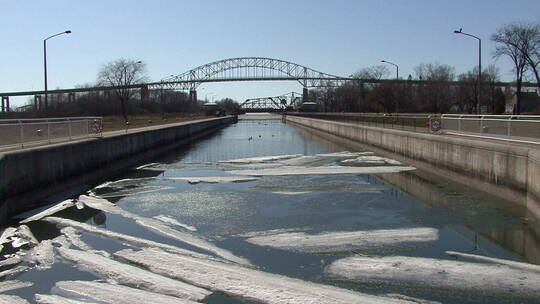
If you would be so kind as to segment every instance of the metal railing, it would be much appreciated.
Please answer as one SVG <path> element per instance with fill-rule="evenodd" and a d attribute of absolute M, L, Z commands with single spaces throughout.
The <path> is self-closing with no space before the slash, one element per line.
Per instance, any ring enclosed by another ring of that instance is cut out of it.
<path fill-rule="evenodd" d="M 68 118 L 24 119 L 8 119 L 0 120 L 0 149 L 20 148 L 24 148 L 25 146 L 45 144 L 89 137 L 93 136 L 98 137 L 102 136 L 103 122 L 102 117 L 70 117 Z"/>
<path fill-rule="evenodd" d="M 443 133 L 453 134 L 470 135 L 482 137 L 516 141 L 520 141 L 536 143 L 540 143 L 540 116 L 536 115 L 472 115 L 450 114 L 444 114 L 441 116 L 442 130 Z"/>
<path fill-rule="evenodd" d="M 395 114 L 373 113 L 317 113 L 295 112 L 293 113 L 287 113 L 287 115 L 310 117 L 311 118 L 322 119 L 357 124 L 368 126 L 404 130 L 416 132 L 429 132 L 428 125 L 430 118 L 439 115 L 427 114 L 417 114 L 413 113 L 407 114 Z"/>

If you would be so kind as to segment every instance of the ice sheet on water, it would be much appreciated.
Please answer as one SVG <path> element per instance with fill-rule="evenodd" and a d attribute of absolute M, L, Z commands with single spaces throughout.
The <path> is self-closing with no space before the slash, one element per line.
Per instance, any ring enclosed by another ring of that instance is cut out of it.
<path fill-rule="evenodd" d="M 396 160 L 391 159 L 389 158 L 371 155 L 369 156 L 359 156 L 355 158 L 342 160 L 341 163 L 346 164 L 362 165 L 369 164 L 378 164 L 382 165 L 386 164 L 391 165 L 401 165 L 402 163 Z"/>
<path fill-rule="evenodd" d="M 193 232 L 197 231 L 197 228 L 183 223 L 181 223 L 175 219 L 165 215 L 159 215 L 152 217 L 154 218 L 165 223 L 166 223 L 178 226 Z"/>
<path fill-rule="evenodd" d="M 33 221 L 39 220 L 47 216 L 49 216 L 56 213 L 60 211 L 71 207 L 74 206 L 74 201 L 70 199 L 61 202 L 39 213 L 20 221 L 20 223 L 27 223 Z"/>
<path fill-rule="evenodd" d="M 194 235 L 179 231 L 155 219 L 147 218 L 131 213 L 120 208 L 106 200 L 82 195 L 78 199 L 90 207 L 112 213 L 121 215 L 134 220 L 141 225 L 155 230 L 163 234 L 214 254 L 227 260 L 237 263 L 247 265 L 251 265 L 249 261 L 243 258 L 236 256 L 229 251 L 218 247 L 206 241 L 196 237 Z"/>
<path fill-rule="evenodd" d="M 290 159 L 300 157 L 304 155 L 300 154 L 294 154 L 292 155 L 283 155 L 265 156 L 246 158 L 239 159 L 225 160 L 219 162 L 219 163 L 240 164 L 252 164 L 261 163 L 274 162 L 282 160 Z"/>
<path fill-rule="evenodd" d="M 208 183 L 236 183 L 249 182 L 258 180 L 260 179 L 255 177 L 249 176 L 205 176 L 201 177 L 182 177 L 166 178 L 169 179 L 180 180 L 184 180 L 191 184 Z"/>
<path fill-rule="evenodd" d="M 29 304 L 29 302 L 17 296 L 12 295 L 8 295 L 0 294 L 0 304 Z"/>
<path fill-rule="evenodd" d="M 115 255 L 126 260 L 139 265 L 157 273 L 190 283 L 194 285 L 224 293 L 234 297 L 239 297 L 256 302 L 276 304 L 289 303 L 321 303 L 330 304 L 337 303 L 341 304 L 350 303 L 413 303 L 409 301 L 369 295 L 327 285 L 319 284 L 268 273 L 232 264 L 228 264 L 172 254 L 155 249 L 144 249 L 137 252 L 130 250 L 118 251 Z"/>
<path fill-rule="evenodd" d="M 540 273 L 513 268 L 506 265 L 498 264 L 477 263 L 427 258 L 397 256 L 381 257 L 362 257 L 358 256 L 341 259 L 333 262 L 325 271 L 328 275 L 342 280 L 346 279 L 354 282 L 369 283 L 381 283 L 438 288 L 446 290 L 457 290 L 498 295 L 515 295 L 534 298 L 540 297 Z"/>
<path fill-rule="evenodd" d="M 415 170 L 415 167 L 405 166 L 384 166 L 362 167 L 336 166 L 310 167 L 296 166 L 286 166 L 282 167 L 256 170 L 236 170 L 226 171 L 227 173 L 240 175 L 259 176 L 276 176 L 299 175 L 324 175 L 347 174 L 369 174 L 396 173 L 406 171 Z"/>
<path fill-rule="evenodd" d="M 62 248 L 56 248 L 56 250 L 61 257 L 79 266 L 124 285 L 140 288 L 154 292 L 191 300 L 202 300 L 211 293 L 210 291 L 159 275 L 152 273 L 137 267 L 126 264 L 95 254 L 77 250 Z"/>
<path fill-rule="evenodd" d="M 16 280 L 8 280 L 6 281 L 0 282 L 0 293 L 1 293 L 12 290 L 28 287 L 32 286 L 33 284 L 32 282 L 28 282 Z"/>
<path fill-rule="evenodd" d="M 477 255 L 452 251 L 445 251 L 448 255 L 456 258 L 461 257 L 475 260 L 483 262 L 487 262 L 492 263 L 509 266 L 509 267 L 522 270 L 540 273 L 540 266 L 538 265 L 520 262 L 514 261 L 495 258 Z"/>
<path fill-rule="evenodd" d="M 422 243 L 436 241 L 438 238 L 438 230 L 431 228 L 411 228 L 409 229 L 375 230 L 355 231 L 347 232 L 343 231 L 335 232 L 329 232 L 314 234 L 308 234 L 304 232 L 286 232 L 268 233 L 264 235 L 249 237 L 246 241 L 250 243 L 262 246 L 268 246 L 276 248 L 298 252 L 337 252 L 346 250 L 379 248 L 383 247 L 396 246 L 412 243 Z"/>
<path fill-rule="evenodd" d="M 171 245 L 159 243 L 154 241 L 148 240 L 127 235 L 103 229 L 83 223 L 63 218 L 48 217 L 43 220 L 63 227 L 72 227 L 77 230 L 86 232 L 106 237 L 117 240 L 136 245 L 146 247 L 153 247 L 177 253 L 204 258 L 212 258 L 209 256 L 179 248 Z"/>
<path fill-rule="evenodd" d="M 61 296 L 55 295 L 36 294 L 35 293 L 34 298 L 37 304 L 87 304 L 91 303 L 96 304 L 100 304 L 102 303 L 82 301 L 66 298 Z"/>
<path fill-rule="evenodd" d="M 101 303 L 119 304 L 130 303 L 172 304 L 176 303 L 181 304 L 190 304 L 199 303 L 189 300 L 142 290 L 125 286 L 106 283 L 86 281 L 61 281 L 56 283 L 55 287 L 61 294 L 65 294 L 66 296 L 79 298 L 85 300 L 95 301 Z"/>

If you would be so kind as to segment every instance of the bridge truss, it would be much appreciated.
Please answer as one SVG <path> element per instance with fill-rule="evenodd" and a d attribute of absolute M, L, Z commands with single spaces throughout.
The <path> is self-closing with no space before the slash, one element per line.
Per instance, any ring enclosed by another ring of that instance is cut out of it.
<path fill-rule="evenodd" d="M 240 106 L 241 111 L 246 112 L 263 112 L 282 111 L 289 107 L 296 108 L 296 102 L 303 97 L 301 93 L 292 92 L 277 96 L 256 98 L 246 99 Z"/>
<path fill-rule="evenodd" d="M 171 76 L 164 79 L 162 81 L 148 84 L 151 87 L 162 87 L 186 90 L 195 90 L 201 83 L 208 82 L 241 81 L 263 81 L 290 80 L 297 81 L 305 88 L 337 86 L 350 79 L 321 72 L 298 64 L 282 60 L 262 57 L 238 57 L 212 62 L 195 68 L 176 76 Z"/>

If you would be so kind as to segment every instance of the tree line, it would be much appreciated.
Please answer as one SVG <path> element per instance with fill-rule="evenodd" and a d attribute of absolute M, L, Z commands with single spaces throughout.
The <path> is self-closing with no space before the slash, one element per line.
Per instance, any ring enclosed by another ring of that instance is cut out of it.
<path fill-rule="evenodd" d="M 362 80 L 381 80 L 386 78 L 391 74 L 386 65 L 380 65 L 364 68 L 351 75 L 355 80 L 349 82 L 340 87 L 311 90 L 309 94 L 309 100 L 317 103 L 320 111 L 331 112 L 403 112 L 412 113 L 416 112 L 435 113 L 455 112 L 460 113 L 478 113 L 478 104 L 483 112 L 498 114 L 505 112 L 505 104 L 507 99 L 516 98 L 515 114 L 519 114 L 522 96 L 522 82 L 529 77 L 534 78 L 540 91 L 539 67 L 540 61 L 540 24 L 526 23 L 515 23 L 500 27 L 490 38 L 496 45 L 493 58 L 508 57 L 512 62 L 515 75 L 515 93 L 511 87 L 502 88 L 495 85 L 500 79 L 500 70 L 493 64 L 481 70 L 480 88 L 478 84 L 478 66 L 464 73 L 456 75 L 454 68 L 446 64 L 434 63 L 424 63 L 414 67 L 414 74 L 398 82 L 371 82 Z"/>

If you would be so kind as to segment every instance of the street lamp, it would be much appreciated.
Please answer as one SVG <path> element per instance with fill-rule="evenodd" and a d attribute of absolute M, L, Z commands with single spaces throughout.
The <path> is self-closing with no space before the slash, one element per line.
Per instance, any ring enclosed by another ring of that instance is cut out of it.
<path fill-rule="evenodd" d="M 474 35 L 466 33 L 462 31 L 462 27 L 458 30 L 454 30 L 455 35 L 456 34 L 461 34 L 477 39 L 479 44 L 478 53 L 478 82 L 477 87 L 478 85 L 477 94 L 477 114 L 480 114 L 480 106 L 481 86 L 481 75 L 482 71 L 481 62 L 481 39 L 478 37 Z"/>
<path fill-rule="evenodd" d="M 396 64 L 388 61 L 382 60 L 381 61 L 381 62 L 390 64 L 396 67 L 396 80 L 399 80 L 399 66 Z"/>
<path fill-rule="evenodd" d="M 66 30 L 66 31 L 59 33 L 56 34 L 48 37 L 43 40 L 44 60 L 44 78 L 45 94 L 44 106 L 46 110 L 48 106 L 48 94 L 47 89 L 48 91 L 47 78 L 47 65 L 46 46 L 46 42 L 47 40 L 60 35 L 65 34 L 70 34 L 72 30 Z"/>

